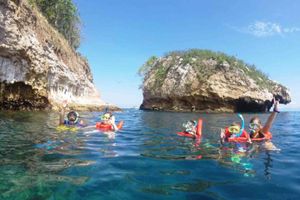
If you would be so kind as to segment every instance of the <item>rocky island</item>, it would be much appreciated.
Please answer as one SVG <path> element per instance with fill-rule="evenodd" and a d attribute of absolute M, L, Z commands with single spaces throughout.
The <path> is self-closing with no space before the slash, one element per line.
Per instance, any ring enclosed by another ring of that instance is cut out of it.
<path fill-rule="evenodd" d="M 271 101 L 274 95 L 282 104 L 287 104 L 291 102 L 290 92 L 286 87 L 276 82 L 269 79 L 267 75 L 256 69 L 254 65 L 249 65 L 233 56 L 229 56 L 220 52 L 215 52 L 207 50 L 191 49 L 192 50 L 171 52 L 160 58 L 152 56 L 140 69 L 138 73 L 144 77 L 142 86 L 143 92 L 143 102 L 140 108 L 144 110 L 186 111 L 211 112 L 264 112 L 268 110 L 272 104 Z"/>
<path fill-rule="evenodd" d="M 20 0 L 0 0 L 0 109 L 24 110 L 47 109 L 55 109 L 64 100 L 68 100 L 71 107 L 85 109 L 97 109 L 104 105 L 104 102 L 100 99 L 100 95 L 93 83 L 93 79 L 90 68 L 86 59 L 77 52 L 60 32 L 51 25 L 37 7 L 29 3 L 34 1 Z"/>

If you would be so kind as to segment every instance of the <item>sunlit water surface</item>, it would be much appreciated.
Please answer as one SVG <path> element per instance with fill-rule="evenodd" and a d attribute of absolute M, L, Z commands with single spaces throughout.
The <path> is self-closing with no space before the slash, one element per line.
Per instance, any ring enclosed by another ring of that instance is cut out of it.
<path fill-rule="evenodd" d="M 300 123 L 300 112 L 284 112 L 279 114 L 272 128 L 273 142 L 281 151 L 268 151 L 257 145 L 243 147 L 247 152 L 237 151 L 242 146 L 232 145 L 221 148 L 218 142 L 219 129 L 239 119 L 233 114 L 205 114 L 187 113 L 145 112 L 133 109 L 128 109 L 116 114 L 116 119 L 126 121 L 122 130 L 116 133 L 104 133 L 91 129 L 75 131 L 57 131 L 58 113 L 34 112 L 0 112 L 0 199 L 10 200 L 27 199 L 68 199 L 72 200 L 83 199 L 106 199 L 221 199 L 299 199 L 300 193 Z M 201 142 L 177 136 L 176 132 L 181 130 L 181 125 L 184 121 L 197 118 L 203 118 L 203 137 Z M 87 113 L 79 113 L 89 125 L 94 125 L 99 118 L 100 113 Z M 244 118 L 248 121 L 254 114 L 244 114 Z M 268 114 L 258 114 L 265 121 Z"/>

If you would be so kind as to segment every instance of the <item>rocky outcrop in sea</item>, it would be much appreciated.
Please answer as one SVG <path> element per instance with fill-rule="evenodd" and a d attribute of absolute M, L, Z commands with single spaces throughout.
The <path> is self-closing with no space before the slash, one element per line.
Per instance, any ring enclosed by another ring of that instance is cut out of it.
<path fill-rule="evenodd" d="M 34 6 L 30 6 L 26 0 L 0 0 L 0 109 L 19 109 L 23 110 L 55 108 L 60 105 L 63 100 L 68 100 L 70 105 L 75 108 L 90 109 L 95 109 L 105 104 L 100 98 L 100 95 L 93 83 L 93 78 L 87 60 L 74 50 L 70 46 L 63 36 L 54 29 Z"/>
<path fill-rule="evenodd" d="M 144 77 L 142 88 L 143 90 L 143 102 L 140 108 L 146 110 L 186 111 L 211 112 L 267 112 L 272 104 L 272 99 L 274 95 L 282 104 L 287 104 L 291 102 L 291 98 L 289 90 L 284 86 L 276 82 L 271 80 L 263 73 L 255 68 L 255 66 L 246 64 L 242 61 L 232 56 L 229 56 L 223 53 L 204 50 L 192 49 L 192 50 L 177 52 L 172 52 L 161 58 L 152 57 L 141 67 L 140 72 Z"/>

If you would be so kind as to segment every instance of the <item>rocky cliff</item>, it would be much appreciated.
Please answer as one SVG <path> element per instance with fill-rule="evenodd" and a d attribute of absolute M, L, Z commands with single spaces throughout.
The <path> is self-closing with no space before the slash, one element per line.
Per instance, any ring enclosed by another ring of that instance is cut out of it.
<path fill-rule="evenodd" d="M 144 81 L 142 86 L 144 99 L 140 108 L 154 110 L 216 112 L 262 112 L 266 111 L 270 108 L 273 95 L 283 104 L 291 102 L 289 90 L 285 87 L 271 80 L 263 73 L 258 70 L 253 66 L 248 65 L 234 57 L 226 55 L 222 53 L 205 50 L 199 50 L 196 49 L 182 52 L 172 52 L 161 58 L 152 57 L 146 62 L 140 70 L 140 72 L 144 77 Z"/>
<path fill-rule="evenodd" d="M 104 104 L 100 96 L 93 83 L 93 78 L 88 64 L 86 60 L 72 49 L 67 42 L 47 21 L 34 6 L 29 5 L 26 0 L 0 0 L 0 108 L 5 109 L 39 109 L 54 108 L 58 106 L 63 100 L 67 99 L 73 107 L 88 108 L 95 108 Z"/>

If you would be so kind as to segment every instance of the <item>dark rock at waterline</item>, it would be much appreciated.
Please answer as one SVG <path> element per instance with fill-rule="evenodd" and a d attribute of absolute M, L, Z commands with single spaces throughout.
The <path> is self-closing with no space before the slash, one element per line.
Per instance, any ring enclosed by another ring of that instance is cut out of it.
<path fill-rule="evenodd" d="M 272 100 L 274 96 L 282 104 L 287 104 L 291 102 L 290 92 L 286 87 L 269 79 L 266 75 L 252 66 L 246 64 L 242 61 L 230 56 L 221 53 L 204 50 L 190 50 L 183 52 L 173 52 L 161 58 L 151 57 L 140 70 L 144 76 L 144 80 L 142 86 L 144 99 L 140 109 L 149 110 L 182 111 L 205 112 L 262 112 L 269 111 L 273 104 Z"/>
<path fill-rule="evenodd" d="M 0 109 L 9 110 L 38 110 L 50 108 L 48 99 L 43 96 L 39 95 L 37 90 L 33 89 L 30 85 L 27 85 L 22 82 L 17 82 L 13 83 L 0 83 Z"/>

